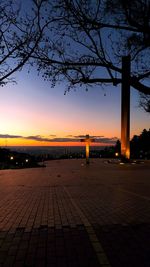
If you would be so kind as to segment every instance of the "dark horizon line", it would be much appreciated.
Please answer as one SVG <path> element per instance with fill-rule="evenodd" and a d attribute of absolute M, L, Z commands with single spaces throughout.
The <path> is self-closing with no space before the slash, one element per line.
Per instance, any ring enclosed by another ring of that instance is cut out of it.
<path fill-rule="evenodd" d="M 71 145 L 73 146 L 69 145 L 10 145 L 6 146 L 0 146 L 0 148 L 4 148 L 15 147 L 83 147 L 86 145 Z M 90 147 L 94 146 L 97 147 L 104 147 L 113 146 L 116 144 L 101 145 L 99 145 L 91 144 Z"/>

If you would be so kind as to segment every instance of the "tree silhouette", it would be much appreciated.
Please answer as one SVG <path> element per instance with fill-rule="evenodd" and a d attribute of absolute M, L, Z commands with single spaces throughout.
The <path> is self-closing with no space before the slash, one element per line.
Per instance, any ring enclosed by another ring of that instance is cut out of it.
<path fill-rule="evenodd" d="M 135 135 L 133 137 L 130 143 L 131 145 L 131 151 L 132 157 L 136 158 L 145 157 L 150 158 L 150 129 L 148 130 L 144 129 L 140 135 L 139 136 Z"/>
<path fill-rule="evenodd" d="M 21 69 L 25 63 L 30 62 L 31 65 L 36 64 L 38 72 L 42 74 L 43 78 L 51 81 L 53 85 L 65 79 L 67 83 L 67 91 L 73 87 L 84 86 L 88 89 L 88 87 L 93 85 L 110 84 L 117 85 L 122 82 L 121 78 L 122 74 L 122 67 L 121 60 L 123 56 L 131 55 L 131 70 L 130 85 L 146 97 L 140 100 L 146 111 L 149 111 L 149 103 L 147 99 L 150 94 L 150 88 L 148 84 L 150 73 L 149 67 L 150 63 L 149 48 L 150 50 L 150 33 L 149 14 L 150 12 L 149 1 L 145 0 L 110 0 L 94 0 L 56 0 L 52 1 L 48 0 L 31 0 L 30 7 L 26 13 L 22 11 L 19 1 L 7 1 L 1 0 L 0 7 L 0 23 L 1 27 L 0 32 L 0 86 L 11 80 L 14 72 Z"/>
<path fill-rule="evenodd" d="M 111 1 L 107 0 L 103 1 L 99 0 L 94 1 L 90 0 L 54 0 L 55 15 L 61 18 L 53 24 L 53 29 L 48 30 L 45 39 L 45 45 L 39 46 L 34 57 L 37 61 L 38 67 L 38 71 L 43 73 L 44 78 L 53 82 L 53 86 L 57 82 L 65 78 L 68 83 L 67 91 L 72 87 L 85 85 L 87 87 L 94 84 L 112 83 L 114 85 L 121 83 L 122 68 L 121 63 L 122 56 L 131 55 L 132 66 L 130 84 L 134 88 L 140 92 L 149 95 L 150 89 L 146 81 L 149 77 L 150 73 L 149 68 L 150 61 L 149 52 L 150 36 L 149 13 L 149 4 L 147 0 L 120 1 L 116 0 Z"/>
<path fill-rule="evenodd" d="M 23 6 L 21 5 L 21 1 L 9 1 L 1 0 L 0 5 L 0 85 L 3 86 L 9 82 L 16 81 L 11 77 L 16 71 L 21 70 L 25 63 L 27 63 L 34 51 L 42 37 L 45 29 L 51 22 L 51 20 L 43 23 L 42 18 L 42 14 L 44 6 L 44 0 L 39 1 L 37 0 L 32 0 L 30 8 L 28 12 L 23 10 Z"/>
<path fill-rule="evenodd" d="M 150 112 L 150 95 L 140 94 L 141 96 L 140 102 L 140 106 L 147 112 Z"/>
<path fill-rule="evenodd" d="M 115 149 L 115 153 L 118 153 L 119 156 L 121 153 L 121 144 L 120 140 L 117 140 L 117 141 L 114 148 Z"/>
<path fill-rule="evenodd" d="M 149 54 L 150 42 L 150 4 L 148 1 L 142 0 L 125 1 L 121 0 L 107 0 L 106 9 L 106 13 L 110 15 L 114 18 L 113 19 L 115 23 L 119 27 L 124 25 L 129 29 L 130 33 L 130 34 L 126 36 L 126 39 L 122 34 L 123 41 L 124 39 L 123 45 L 124 49 L 128 51 L 132 51 L 133 56 L 137 57 L 138 62 L 137 66 L 139 66 L 144 63 L 144 58 L 147 53 Z M 150 112 L 150 96 L 146 94 L 140 93 L 141 98 L 140 101 L 140 105 L 146 112 Z M 145 73 L 145 78 L 148 78 L 150 73 L 148 67 Z M 145 55 L 145 51 L 148 51 L 146 53 Z"/>
<path fill-rule="evenodd" d="M 145 157 L 149 159 L 150 157 L 150 129 L 148 130 L 144 129 L 140 135 L 134 135 L 130 142 L 131 154 L 131 158 L 145 158 Z M 117 140 L 117 141 L 114 147 L 114 153 L 117 152 L 120 156 L 121 150 L 121 145 L 120 140 Z"/>

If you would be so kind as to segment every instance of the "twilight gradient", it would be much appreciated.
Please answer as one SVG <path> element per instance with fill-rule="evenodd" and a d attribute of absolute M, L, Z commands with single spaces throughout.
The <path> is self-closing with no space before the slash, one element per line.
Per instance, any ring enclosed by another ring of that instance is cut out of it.
<path fill-rule="evenodd" d="M 29 74 L 25 70 L 15 75 L 18 84 L 9 84 L 6 86 L 0 88 L 0 134 L 4 134 L 25 136 L 38 135 L 43 136 L 50 139 L 53 135 L 59 138 L 63 138 L 69 135 L 84 135 L 88 134 L 92 136 L 95 135 L 107 137 L 109 138 L 114 137 L 120 138 L 120 111 L 121 103 L 120 99 L 121 95 L 120 85 L 116 87 L 112 86 L 94 86 L 87 92 L 82 87 L 75 91 L 71 91 L 64 96 L 65 84 L 59 85 L 52 89 L 50 82 L 44 82 L 42 78 L 36 75 L 36 71 L 32 70 Z M 136 90 L 131 89 L 131 137 L 135 134 L 139 134 L 144 128 L 149 129 L 149 114 L 138 107 L 139 96 Z M 16 145 L 80 145 L 76 142 L 66 143 L 56 142 L 50 143 L 24 139 L 20 138 L 7 138 L 7 146 Z M 0 146 L 5 146 L 6 141 L 4 138 L 0 138 Z"/>

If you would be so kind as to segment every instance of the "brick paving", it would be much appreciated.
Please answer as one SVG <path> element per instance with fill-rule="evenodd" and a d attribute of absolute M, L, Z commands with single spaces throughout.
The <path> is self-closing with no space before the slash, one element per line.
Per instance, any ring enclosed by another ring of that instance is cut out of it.
<path fill-rule="evenodd" d="M 83 160 L 63 160 L 46 162 L 47 168 L 42 168 L 15 170 L 0 170 L 0 266 L 29 267 L 35 266 L 70 267 L 111 267 L 132 267 L 136 266 L 145 267 L 150 267 L 150 162 L 146 161 L 142 164 L 134 165 L 129 165 L 109 164 L 105 161 L 101 159 L 91 160 L 91 165 L 86 166 Z"/>

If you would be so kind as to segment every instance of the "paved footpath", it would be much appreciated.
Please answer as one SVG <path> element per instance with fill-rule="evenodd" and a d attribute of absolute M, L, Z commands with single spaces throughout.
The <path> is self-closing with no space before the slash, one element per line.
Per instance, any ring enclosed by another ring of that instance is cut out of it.
<path fill-rule="evenodd" d="M 134 165 L 121 165 L 113 163 L 109 163 L 101 159 L 96 159 L 91 161 L 90 165 L 86 166 L 83 160 L 64 160 L 50 161 L 46 163 L 47 167 L 42 168 L 15 170 L 6 170 L 0 171 L 0 266 L 29 267 L 98 267 L 150 267 L 150 162 Z"/>

